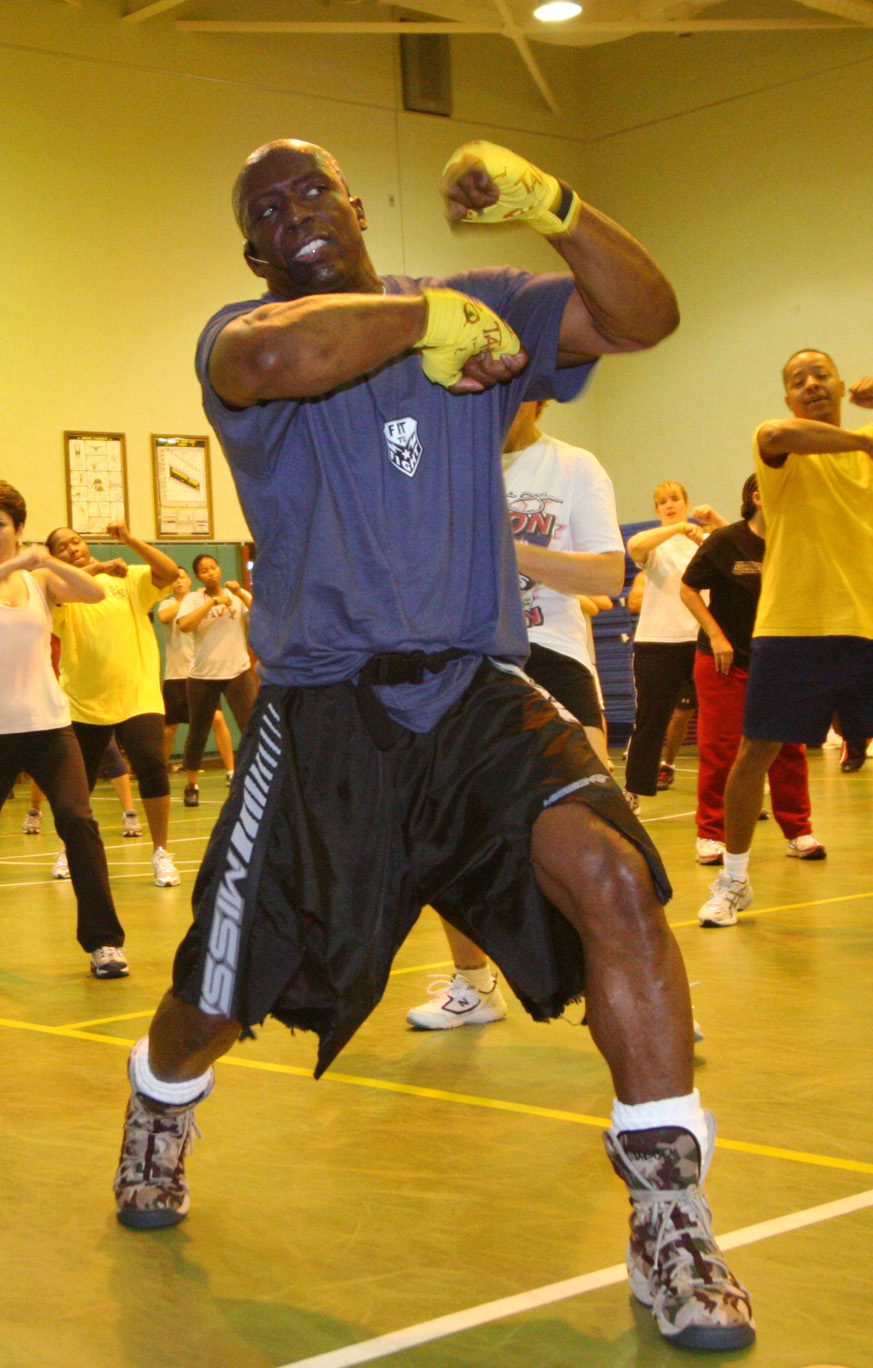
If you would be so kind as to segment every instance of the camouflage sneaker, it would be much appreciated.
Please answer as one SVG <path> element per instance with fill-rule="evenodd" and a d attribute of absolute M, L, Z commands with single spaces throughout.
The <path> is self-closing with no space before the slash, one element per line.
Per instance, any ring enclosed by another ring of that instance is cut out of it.
<path fill-rule="evenodd" d="M 194 1118 L 195 1105 L 206 1098 L 211 1090 L 214 1078 L 211 1074 L 208 1086 L 195 1102 L 178 1106 L 164 1105 L 133 1091 L 126 1112 L 120 1160 L 113 1186 L 116 1194 L 116 1215 L 122 1224 L 135 1229 L 151 1229 L 173 1225 L 182 1221 L 190 1208 L 190 1197 L 184 1173 L 185 1156 L 193 1146 L 193 1136 L 200 1133 Z"/>
<path fill-rule="evenodd" d="M 711 1215 L 701 1184 L 710 1160 L 715 1136 L 714 1119 L 707 1113 L 711 1136 L 707 1154 L 702 1159 L 696 1138 L 682 1127 L 667 1127 L 637 1132 L 605 1132 L 604 1141 L 613 1167 L 629 1188 L 632 1209 L 627 1261 L 631 1290 L 636 1298 L 651 1308 L 659 1330 L 670 1342 L 687 1348 L 723 1351 L 741 1348 L 753 1343 L 755 1330 L 748 1293 L 733 1277 L 712 1234 Z"/>

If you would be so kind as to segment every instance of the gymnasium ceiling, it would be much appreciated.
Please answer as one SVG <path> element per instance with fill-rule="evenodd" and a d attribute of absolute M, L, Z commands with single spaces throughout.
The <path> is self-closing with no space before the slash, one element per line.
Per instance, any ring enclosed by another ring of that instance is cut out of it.
<path fill-rule="evenodd" d="M 873 29 L 873 0 L 581 0 L 583 14 L 563 23 L 542 23 L 532 15 L 538 0 L 428 0 L 400 6 L 388 0 L 118 0 L 119 22 L 127 26 L 171 21 L 180 32 L 221 35 L 347 34 L 445 33 L 461 41 L 465 36 L 494 35 L 514 44 L 547 105 L 555 112 L 558 102 L 537 61 L 536 46 L 541 43 L 570 47 L 586 47 L 620 40 L 638 34 L 674 34 L 678 36 L 706 33 L 759 34 L 841 28 Z M 56 0 L 75 9 L 83 0 Z"/>

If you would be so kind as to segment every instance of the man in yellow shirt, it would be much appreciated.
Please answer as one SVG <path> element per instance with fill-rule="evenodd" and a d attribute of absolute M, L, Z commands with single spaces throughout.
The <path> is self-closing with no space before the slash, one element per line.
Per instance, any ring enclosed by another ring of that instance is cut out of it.
<path fill-rule="evenodd" d="M 784 742 L 822 744 L 835 711 L 846 735 L 871 736 L 873 725 L 873 425 L 854 431 L 841 427 L 841 406 L 846 388 L 830 355 L 805 349 L 790 357 L 783 370 L 785 400 L 792 417 L 761 424 L 755 435 L 755 461 L 767 530 L 761 594 L 755 626 L 741 745 L 725 789 L 725 855 L 723 868 L 698 916 L 702 926 L 731 926 L 753 897 L 748 877 L 749 850 L 762 804 L 766 772 Z M 851 402 L 873 409 L 873 378 L 867 376 L 849 389 Z"/>

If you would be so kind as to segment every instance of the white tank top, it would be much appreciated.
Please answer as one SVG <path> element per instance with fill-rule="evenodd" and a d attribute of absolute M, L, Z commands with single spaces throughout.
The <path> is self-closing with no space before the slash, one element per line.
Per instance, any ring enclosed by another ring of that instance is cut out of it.
<path fill-rule="evenodd" d="M 51 613 L 40 585 L 28 571 L 21 571 L 29 594 L 27 600 L 22 606 L 0 605 L 0 735 L 58 729 L 70 724 L 70 710 L 52 669 L 50 643 L 51 631 Z"/>

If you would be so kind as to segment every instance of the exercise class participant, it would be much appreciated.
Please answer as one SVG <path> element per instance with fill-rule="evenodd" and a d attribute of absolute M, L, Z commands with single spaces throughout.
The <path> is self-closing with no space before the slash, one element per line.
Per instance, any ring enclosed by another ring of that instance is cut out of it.
<path fill-rule="evenodd" d="M 133 538 L 124 523 L 109 524 L 107 533 L 132 549 L 145 564 L 129 565 L 120 558 L 107 564 L 93 558 L 84 539 L 71 528 L 56 528 L 46 540 L 50 551 L 60 559 L 98 577 L 105 593 L 99 605 L 66 604 L 54 610 L 53 627 L 61 642 L 61 685 L 69 700 L 74 727 L 83 755 L 89 786 L 93 790 L 102 758 L 114 730 L 124 748 L 137 779 L 153 843 L 152 867 L 156 886 L 174 886 L 181 880 L 167 848 L 170 796 L 163 741 L 164 721 L 158 645 L 148 613 L 177 574 L 176 564 L 156 547 Z"/>
<path fill-rule="evenodd" d="M 5 481 L 0 481 L 0 770 L 0 808 L 5 801 L 19 772 L 27 771 L 47 796 L 58 832 L 67 847 L 70 873 L 77 902 L 77 939 L 90 958 L 90 972 L 100 979 L 127 976 L 128 966 L 123 948 L 125 938 L 111 896 L 105 852 L 89 803 L 87 778 L 79 746 L 70 724 L 70 709 L 53 672 L 50 648 L 52 607 L 72 603 L 98 604 L 106 594 L 101 584 L 82 571 L 52 558 L 44 546 L 21 547 L 27 507 L 21 494 Z"/>
<path fill-rule="evenodd" d="M 635 703 L 634 726 L 628 747 L 625 776 L 625 795 L 634 812 L 639 809 L 639 795 L 652 796 L 658 792 L 662 745 L 675 708 L 684 688 L 693 712 L 693 665 L 698 626 L 679 598 L 680 577 L 710 528 L 726 522 L 709 505 L 700 505 L 690 514 L 687 491 L 678 481 L 666 480 L 657 485 L 652 499 L 662 526 L 642 531 L 629 538 L 628 553 L 646 576 L 639 619 L 635 630 L 633 652 Z M 689 516 L 699 517 L 701 522 L 688 522 Z"/>
<path fill-rule="evenodd" d="M 213 1087 L 212 1063 L 267 1015 L 319 1033 L 319 1075 L 381 998 L 396 950 L 428 902 L 491 955 L 533 1016 L 547 1019 L 584 991 L 592 1035 L 611 1067 L 617 1098 L 606 1146 L 632 1201 L 631 1284 L 672 1342 L 713 1349 L 746 1345 L 754 1336 L 747 1293 L 731 1278 L 712 1236 L 700 1182 L 712 1152 L 714 1128 L 693 1087 L 691 1011 L 684 966 L 660 904 L 670 891 L 658 854 L 576 722 L 562 714 L 520 672 L 527 644 L 500 462 L 501 441 L 522 400 L 577 395 L 599 355 L 651 347 L 676 326 L 676 304 L 668 283 L 638 243 L 564 185 L 506 149 L 479 141 L 458 150 L 444 172 L 449 216 L 477 223 L 515 218 L 544 234 L 572 274 L 537 276 L 506 268 L 474 271 L 440 281 L 377 276 L 364 244 L 365 214 L 329 152 L 285 139 L 252 153 L 237 180 L 233 197 L 247 261 L 270 288 L 265 299 L 229 305 L 208 322 L 196 354 L 206 411 L 220 435 L 258 551 L 251 638 L 263 683 L 234 779 L 195 888 L 195 922 L 177 954 L 173 985 L 129 1063 L 133 1086 L 116 1185 L 119 1218 L 133 1228 L 174 1224 L 189 1208 L 182 1167 L 196 1104 Z"/>
<path fill-rule="evenodd" d="M 172 587 L 172 594 L 157 605 L 156 614 L 165 629 L 165 664 L 162 690 L 165 715 L 165 758 L 169 765 L 177 726 L 189 722 L 187 680 L 194 649 L 192 634 L 180 632 L 177 619 L 180 603 L 191 590 L 191 580 L 187 571 L 178 565 L 178 573 Z M 231 734 L 220 705 L 215 710 L 212 721 L 212 729 L 218 751 L 225 768 L 228 784 L 233 780 L 234 756 Z"/>
<path fill-rule="evenodd" d="M 701 626 L 693 670 L 699 707 L 697 736 L 699 752 L 696 858 L 700 864 L 722 864 L 724 849 L 724 787 L 740 743 L 753 628 L 759 596 L 765 544 L 765 523 L 756 475 L 750 475 L 742 488 L 740 521 L 715 529 L 695 554 L 683 576 L 679 591 L 683 602 Z M 825 859 L 826 849 L 812 834 L 807 760 L 805 746 L 783 744 L 768 771 L 773 814 L 788 842 L 787 855 L 806 860 Z M 701 597 L 704 591 L 710 593 L 708 606 Z"/>
<path fill-rule="evenodd" d="M 809 348 L 791 355 L 782 372 L 785 402 L 792 416 L 761 424 L 754 436 L 755 463 L 767 532 L 760 601 L 753 636 L 741 743 L 725 787 L 725 865 L 698 916 L 705 925 L 732 926 L 754 896 L 748 877 L 750 852 L 768 769 L 783 743 L 821 745 L 837 712 L 845 735 L 861 737 L 873 734 L 873 467 L 873 425 L 854 431 L 840 426 L 845 387 L 831 356 Z M 850 389 L 851 401 L 862 408 L 873 408 L 873 378 L 865 377 Z"/>
<path fill-rule="evenodd" d="M 193 652 L 187 679 L 189 726 L 182 763 L 187 777 L 184 799 L 186 806 L 197 806 L 199 801 L 198 775 L 209 730 L 224 693 L 241 733 L 245 731 L 257 696 L 257 678 L 251 666 L 245 627 L 252 600 L 250 593 L 233 580 L 223 587 L 221 567 L 210 553 L 201 553 L 193 561 L 193 571 L 204 587 L 189 592 L 179 605 L 177 620 L 179 631 L 193 636 Z"/>
<path fill-rule="evenodd" d="M 581 724 L 598 758 L 609 767 L 599 688 L 588 642 L 588 623 L 579 602 L 579 594 L 619 593 L 624 579 L 625 559 L 612 482 L 594 454 L 542 433 L 538 424 L 547 401 L 522 402 L 504 442 L 502 459 L 530 652 L 524 671 Z M 420 1029 L 440 1030 L 504 1020 L 508 1009 L 496 976 L 484 952 L 447 921 L 442 920 L 453 959 L 453 973 L 434 976 L 428 989 L 430 999 L 407 1012 L 407 1022 Z M 611 608 L 611 597 L 600 601 Z"/>

